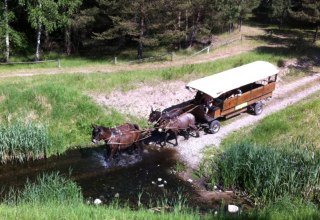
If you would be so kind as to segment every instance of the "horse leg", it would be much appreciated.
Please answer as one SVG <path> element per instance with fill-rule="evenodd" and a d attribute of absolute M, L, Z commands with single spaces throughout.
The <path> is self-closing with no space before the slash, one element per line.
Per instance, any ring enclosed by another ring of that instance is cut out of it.
<path fill-rule="evenodd" d="M 197 137 L 201 136 L 199 135 L 199 131 L 197 127 L 193 124 L 192 124 L 188 127 L 192 128 L 192 131 L 193 129 L 196 133 L 196 137 Z"/>
<path fill-rule="evenodd" d="M 172 131 L 173 135 L 174 133 L 175 142 L 177 142 L 173 145 L 176 146 L 178 145 L 177 137 L 178 135 L 178 131 Z"/>
<path fill-rule="evenodd" d="M 111 149 L 110 145 L 106 143 L 106 154 L 107 156 L 110 155 L 111 151 Z"/>
<path fill-rule="evenodd" d="M 117 146 L 112 146 L 111 149 L 111 151 L 109 159 L 113 159 L 113 157 L 117 150 Z"/>
<path fill-rule="evenodd" d="M 187 129 L 183 130 L 184 134 L 185 141 L 186 140 L 190 139 L 189 138 L 189 131 L 190 130 Z"/>
<path fill-rule="evenodd" d="M 164 140 L 162 141 L 164 142 L 161 142 L 161 140 L 160 141 L 160 146 L 163 148 L 165 146 L 166 146 L 168 136 L 169 138 L 170 133 L 168 132 L 163 132 L 162 134 L 164 135 L 161 135 L 161 136 L 165 135 L 164 136 L 164 138 L 160 137 L 162 138 L 159 138 Z M 162 145 L 161 143 L 163 143 Z"/>
<path fill-rule="evenodd" d="M 145 148 L 145 143 L 143 141 L 139 141 L 138 145 L 139 153 L 141 156 L 143 154 L 144 146 Z"/>

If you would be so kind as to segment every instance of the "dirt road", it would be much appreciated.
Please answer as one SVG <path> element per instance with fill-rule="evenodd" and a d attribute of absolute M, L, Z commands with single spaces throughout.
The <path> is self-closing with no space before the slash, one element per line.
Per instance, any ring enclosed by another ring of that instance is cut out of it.
<path fill-rule="evenodd" d="M 187 141 L 180 141 L 177 149 L 180 155 L 181 159 L 187 163 L 191 168 L 196 169 L 198 166 L 202 158 L 202 151 L 206 146 L 211 145 L 218 147 L 223 138 L 224 138 L 229 134 L 235 131 L 258 122 L 260 120 L 269 115 L 273 113 L 281 110 L 287 107 L 320 90 L 320 74 L 316 74 L 286 85 L 282 85 L 282 87 L 276 89 L 273 97 L 272 101 L 268 102 L 264 109 L 263 114 L 256 116 L 245 113 L 240 116 L 233 122 L 225 126 L 222 126 L 220 131 L 216 134 L 212 135 L 203 135 L 199 138 L 193 138 Z M 309 83 L 318 81 L 318 83 L 299 92 L 294 91 L 298 88 Z"/>
<path fill-rule="evenodd" d="M 264 108 L 264 112 L 260 115 L 256 116 L 245 113 L 239 116 L 237 116 L 235 120 L 229 124 L 221 127 L 221 130 L 216 134 L 212 135 L 202 133 L 199 138 L 191 138 L 187 141 L 180 137 L 179 138 L 179 146 L 175 149 L 177 149 L 182 160 L 192 168 L 196 169 L 202 158 L 202 151 L 206 146 L 211 145 L 218 147 L 222 139 L 232 132 L 255 123 L 274 112 L 279 111 L 294 103 L 295 103 L 315 92 L 320 91 L 320 74 L 316 74 L 311 76 L 305 77 L 294 82 L 287 84 L 280 81 L 277 85 L 274 95 L 271 101 L 268 102 Z M 185 89 L 185 82 L 175 81 L 177 82 L 171 82 L 164 85 L 146 86 L 148 85 L 142 86 L 138 89 L 125 93 L 117 91 L 107 95 L 103 94 L 90 94 L 98 103 L 109 107 L 113 107 L 119 111 L 124 113 L 128 113 L 142 117 L 147 118 L 150 111 L 150 106 L 163 110 L 165 108 L 193 98 L 194 94 Z"/>

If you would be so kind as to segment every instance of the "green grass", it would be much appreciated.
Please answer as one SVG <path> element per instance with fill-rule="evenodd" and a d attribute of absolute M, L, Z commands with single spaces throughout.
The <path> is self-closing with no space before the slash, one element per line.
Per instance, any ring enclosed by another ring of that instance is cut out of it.
<path fill-rule="evenodd" d="M 91 125 L 93 123 L 108 126 L 113 126 L 124 122 L 129 118 L 112 110 L 105 110 L 101 107 L 97 106 L 89 97 L 75 90 L 44 79 L 40 82 L 36 83 L 31 82 L 27 83 L 20 79 L 19 82 L 9 83 L 0 83 L 0 93 L 3 98 L 0 104 L 0 108 L 1 114 L 0 119 L 4 125 L 9 126 L 17 121 L 32 123 L 43 124 L 47 126 L 49 133 L 49 140 L 52 144 L 47 149 L 48 155 L 60 153 L 71 147 L 75 147 L 79 145 L 86 145 L 90 143 Z M 34 141 L 30 139 L 27 135 L 30 143 Z M 42 148 L 41 143 L 36 146 Z M 21 145 L 16 147 L 20 149 Z M 20 138 L 18 136 L 14 138 Z"/>
<path fill-rule="evenodd" d="M 70 180 L 56 173 L 40 175 L 34 183 L 27 182 L 24 188 L 20 191 L 12 191 L 4 202 L 0 204 L 0 213 L 1 219 L 34 219 L 36 220 L 47 219 L 142 219 L 158 220 L 166 219 L 170 220 L 177 219 L 195 220 L 200 219 L 260 219 L 266 220 L 295 219 L 318 219 L 320 215 L 319 210 L 312 204 L 286 197 L 276 200 L 273 204 L 269 205 L 262 209 L 256 209 L 236 214 L 228 214 L 223 208 L 219 210 L 217 215 L 200 213 L 196 210 L 193 210 L 178 203 L 174 204 L 169 208 L 165 203 L 158 203 L 162 205 L 153 210 L 152 207 L 141 206 L 137 209 L 131 209 L 125 205 L 120 205 L 116 202 L 106 205 L 95 205 L 84 202 L 79 186 L 78 186 Z"/>
<path fill-rule="evenodd" d="M 254 204 L 259 205 L 269 204 L 277 199 L 287 195 L 294 198 L 300 198 L 311 201 L 320 201 L 320 151 L 315 149 L 312 145 L 301 141 L 297 141 L 293 143 L 283 145 L 276 148 L 266 145 L 256 145 L 249 142 L 244 142 L 230 145 L 225 148 L 222 154 L 206 161 L 209 165 L 207 167 L 206 174 L 209 178 L 212 186 L 217 185 L 221 185 L 226 189 L 233 189 L 245 192 Z"/>
<path fill-rule="evenodd" d="M 46 156 L 47 152 L 50 147 L 51 143 L 49 138 L 48 131 L 47 127 L 42 125 L 37 124 L 20 122 L 17 122 L 13 124 L 8 126 L 0 126 L 0 161 L 5 162 L 12 160 L 17 160 L 21 162 L 32 159 L 43 158 Z"/>
<path fill-rule="evenodd" d="M 319 92 L 298 103 L 264 118 L 257 124 L 233 133 L 222 141 L 222 146 L 225 146 L 231 143 L 237 142 L 244 139 L 244 138 L 250 142 L 260 144 L 269 143 L 276 146 L 280 143 L 287 142 L 291 142 L 302 136 L 316 146 L 320 146 L 320 139 L 318 134 L 320 123 L 319 119 L 320 117 L 320 101 L 319 103 L 320 94 Z"/>
<path fill-rule="evenodd" d="M 85 94 L 90 93 L 94 94 L 104 92 L 106 95 L 116 89 L 126 91 L 136 88 L 142 83 L 147 84 L 154 84 L 169 80 L 188 80 L 212 74 L 257 60 L 267 60 L 274 63 L 283 58 L 282 56 L 277 56 L 255 52 L 251 52 L 243 55 L 213 62 L 152 70 L 128 71 L 116 73 L 76 74 L 42 75 L 43 76 L 25 77 L 3 78 L 0 83 L 0 119 L 3 124 L 8 125 L 17 120 L 47 125 L 48 126 L 50 141 L 53 143 L 47 152 L 49 156 L 57 153 L 61 153 L 69 148 L 86 145 L 90 142 L 90 126 L 92 123 L 101 124 L 107 126 L 114 126 L 129 121 L 140 124 L 142 127 L 146 126 L 146 119 L 138 119 L 128 115 L 123 115 L 109 108 L 105 109 L 99 106 L 90 98 Z"/>
<path fill-rule="evenodd" d="M 256 125 L 250 126 L 233 133 L 222 141 L 222 149 L 218 150 L 214 150 L 210 148 L 206 151 L 205 158 L 198 172 L 198 175 L 204 175 L 209 178 L 211 186 L 220 184 L 227 188 L 231 188 L 245 193 L 250 198 L 253 203 L 260 204 L 271 203 L 284 196 L 288 196 L 292 198 L 319 202 L 320 197 L 319 186 L 320 157 L 319 148 L 320 139 L 318 133 L 320 122 L 320 105 L 319 101 L 320 93 L 316 93 L 300 102 L 289 107 L 279 112 L 273 114 L 263 119 Z"/>
<path fill-rule="evenodd" d="M 11 189 L 4 202 L 6 204 L 11 204 L 19 205 L 23 204 L 42 205 L 59 204 L 68 205 L 66 204 L 82 203 L 83 197 L 81 192 L 81 188 L 75 183 L 69 179 L 58 174 L 58 172 L 47 174 L 43 174 L 37 177 L 37 179 L 33 182 L 27 181 L 23 189 L 19 190 Z"/>
<path fill-rule="evenodd" d="M 56 173 L 49 174 L 44 174 L 38 177 L 35 182 L 27 182 L 21 190 L 16 190 L 12 189 L 5 200 L 0 206 L 0 216 L 4 219 L 89 219 L 174 219 L 201 219 L 197 212 L 192 211 L 188 208 L 178 202 L 169 209 L 168 204 L 160 202 L 161 206 L 154 209 L 159 211 L 152 211 L 153 209 L 148 210 L 146 207 L 141 207 L 136 211 L 131 210 L 127 205 L 117 203 L 117 201 L 111 204 L 102 206 L 88 205 L 84 202 L 80 187 L 70 180 Z"/>

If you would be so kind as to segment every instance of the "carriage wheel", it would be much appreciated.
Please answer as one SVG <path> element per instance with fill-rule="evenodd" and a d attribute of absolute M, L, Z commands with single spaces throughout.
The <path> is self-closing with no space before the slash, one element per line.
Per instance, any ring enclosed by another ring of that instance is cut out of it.
<path fill-rule="evenodd" d="M 210 133 L 214 134 L 218 132 L 220 129 L 220 122 L 216 120 L 212 120 L 214 121 L 211 121 L 209 125 L 209 129 Z"/>
<path fill-rule="evenodd" d="M 253 109 L 255 115 L 260 115 L 263 111 L 263 106 L 262 102 L 258 102 L 254 104 Z"/>

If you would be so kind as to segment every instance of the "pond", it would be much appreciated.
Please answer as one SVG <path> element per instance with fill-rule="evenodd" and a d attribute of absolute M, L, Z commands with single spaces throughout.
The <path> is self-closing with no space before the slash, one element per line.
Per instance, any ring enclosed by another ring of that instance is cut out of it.
<path fill-rule="evenodd" d="M 182 180 L 175 172 L 177 161 L 176 152 L 174 148 L 161 148 L 149 146 L 144 151 L 142 155 L 137 152 L 125 152 L 120 155 L 111 162 L 106 161 L 106 150 L 102 147 L 91 147 L 68 151 L 62 155 L 51 157 L 47 159 L 28 162 L 23 164 L 15 163 L 11 163 L 0 166 L 0 183 L 2 190 L 2 197 L 10 187 L 22 187 L 28 179 L 32 181 L 39 175 L 43 173 L 58 172 L 63 175 L 69 177 L 78 184 L 81 188 L 86 201 L 91 202 L 97 198 L 101 199 L 104 203 L 109 203 L 115 200 L 115 199 L 124 204 L 128 204 L 132 207 L 136 207 L 139 201 L 146 207 L 152 207 L 163 202 L 170 205 L 179 202 L 183 202 L 190 207 L 198 208 L 207 211 L 212 210 L 216 208 L 216 204 L 206 203 L 200 197 L 198 191 L 191 182 Z"/>

